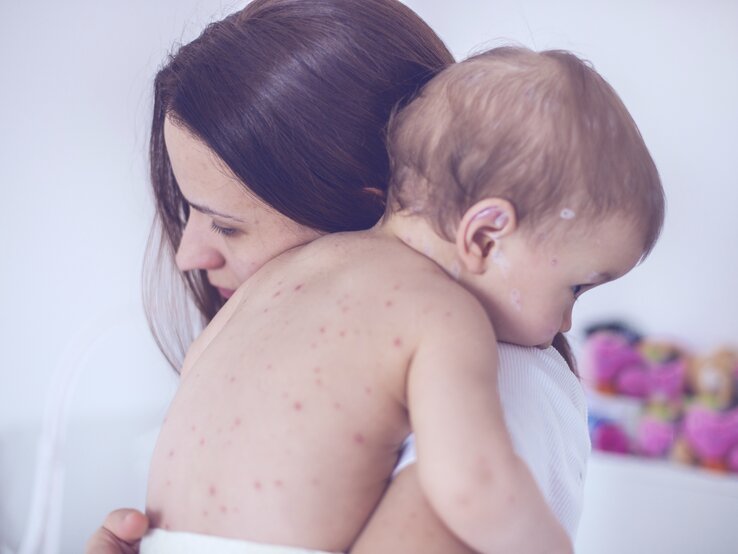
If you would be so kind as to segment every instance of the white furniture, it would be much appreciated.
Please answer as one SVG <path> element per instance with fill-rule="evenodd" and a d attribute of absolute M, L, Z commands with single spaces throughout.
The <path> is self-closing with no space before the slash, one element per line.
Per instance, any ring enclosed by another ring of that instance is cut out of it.
<path fill-rule="evenodd" d="M 576 554 L 738 554 L 738 475 L 717 474 L 668 462 L 593 452 L 589 466 L 585 489 L 584 508 L 576 543 Z"/>

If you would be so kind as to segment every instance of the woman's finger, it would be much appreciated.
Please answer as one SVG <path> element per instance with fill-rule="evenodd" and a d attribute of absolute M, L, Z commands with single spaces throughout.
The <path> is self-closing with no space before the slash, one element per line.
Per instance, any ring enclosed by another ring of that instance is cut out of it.
<path fill-rule="evenodd" d="M 138 552 L 138 543 L 148 529 L 148 518 L 142 513 L 133 509 L 120 509 L 112 512 L 107 516 L 102 527 L 97 530 L 87 543 L 85 554 L 134 554 Z"/>

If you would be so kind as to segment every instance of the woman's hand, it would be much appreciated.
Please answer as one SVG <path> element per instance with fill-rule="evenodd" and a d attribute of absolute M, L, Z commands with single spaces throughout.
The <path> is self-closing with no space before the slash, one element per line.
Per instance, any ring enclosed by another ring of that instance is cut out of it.
<path fill-rule="evenodd" d="M 149 526 L 148 518 L 142 513 L 133 509 L 120 509 L 110 513 L 106 518 L 104 524 L 94 534 L 87 543 L 85 554 L 137 554 L 140 540 L 147 531 Z"/>

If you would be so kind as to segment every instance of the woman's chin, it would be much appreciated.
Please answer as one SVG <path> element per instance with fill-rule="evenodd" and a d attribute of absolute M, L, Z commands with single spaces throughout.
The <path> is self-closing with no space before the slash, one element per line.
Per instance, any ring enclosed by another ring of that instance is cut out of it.
<path fill-rule="evenodd" d="M 219 287 L 215 287 L 218 292 L 223 300 L 225 301 L 229 299 L 234 293 L 235 291 L 234 289 L 230 289 Z"/>

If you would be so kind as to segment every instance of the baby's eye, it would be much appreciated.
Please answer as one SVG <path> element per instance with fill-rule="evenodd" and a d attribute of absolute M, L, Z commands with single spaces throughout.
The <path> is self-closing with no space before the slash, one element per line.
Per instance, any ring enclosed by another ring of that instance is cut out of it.
<path fill-rule="evenodd" d="M 585 289 L 588 285 L 576 285 L 571 287 L 571 290 L 575 298 L 579 296 Z"/>
<path fill-rule="evenodd" d="M 211 224 L 211 230 L 218 234 L 222 235 L 227 237 L 232 236 L 238 232 L 238 230 L 233 228 L 220 226 L 213 221 Z"/>

